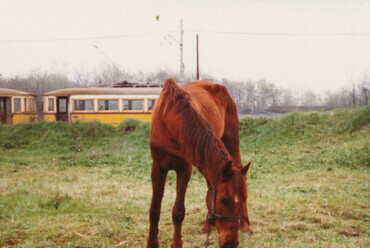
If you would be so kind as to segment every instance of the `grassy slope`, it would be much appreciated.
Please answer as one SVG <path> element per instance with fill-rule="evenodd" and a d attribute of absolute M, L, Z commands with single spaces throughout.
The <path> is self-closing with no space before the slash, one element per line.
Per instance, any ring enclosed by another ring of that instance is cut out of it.
<path fill-rule="evenodd" d="M 0 246 L 38 247 L 111 247 L 115 245 L 122 247 L 144 247 L 148 229 L 148 211 L 151 195 L 150 172 L 150 157 L 148 147 L 149 125 L 129 120 L 117 128 L 97 123 L 69 125 L 64 123 L 42 123 L 0 127 Z M 249 208 L 254 235 L 240 234 L 241 247 L 369 247 L 369 222 L 370 214 L 369 181 L 370 149 L 369 130 L 370 107 L 358 109 L 337 111 L 333 114 L 325 113 L 293 113 L 277 119 L 241 119 L 241 150 L 243 162 L 252 161 L 248 182 L 249 188 Z M 206 186 L 198 172 L 194 169 L 194 175 L 190 183 L 186 200 L 187 214 L 183 226 L 184 247 L 204 247 L 207 235 L 200 234 L 199 230 L 206 213 L 204 201 Z M 171 172 L 166 188 L 160 225 L 160 241 L 163 247 L 170 247 L 172 228 L 170 214 L 174 198 L 175 176 Z M 210 247 L 218 247 L 217 235 L 214 231 L 210 236 Z M 125 131 L 130 126 L 138 126 L 134 132 Z"/>

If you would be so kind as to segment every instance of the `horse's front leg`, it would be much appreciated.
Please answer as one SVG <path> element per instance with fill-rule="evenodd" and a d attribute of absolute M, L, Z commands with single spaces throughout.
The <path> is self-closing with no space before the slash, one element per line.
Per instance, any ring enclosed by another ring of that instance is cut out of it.
<path fill-rule="evenodd" d="M 150 226 L 149 235 L 147 243 L 147 248 L 159 248 L 158 235 L 158 224 L 160 217 L 161 204 L 164 192 L 165 184 L 166 179 L 168 171 L 164 170 L 160 168 L 159 164 L 153 162 L 151 174 L 153 192 L 152 193 L 152 200 L 150 208 Z"/>
<path fill-rule="evenodd" d="M 172 214 L 172 218 L 174 226 L 174 233 L 173 240 L 171 246 L 173 248 L 182 248 L 182 239 L 181 235 L 182 223 L 184 219 L 185 215 L 185 207 L 184 203 L 186 191 L 191 174 L 192 170 L 192 166 L 185 162 L 184 164 L 176 168 L 177 177 L 176 198 L 175 203 L 173 207 Z"/>

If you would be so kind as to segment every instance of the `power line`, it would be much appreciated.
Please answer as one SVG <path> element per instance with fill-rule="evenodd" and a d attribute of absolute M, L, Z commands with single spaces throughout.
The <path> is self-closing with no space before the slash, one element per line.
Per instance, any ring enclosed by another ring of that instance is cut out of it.
<path fill-rule="evenodd" d="M 137 37 L 148 36 L 152 35 L 163 34 L 164 33 L 140 33 L 138 34 L 127 34 L 117 35 L 97 36 L 85 37 L 69 38 L 65 38 L 45 39 L 36 39 L 16 40 L 0 40 L 0 43 L 23 43 L 42 42 L 53 42 L 72 41 L 92 40 L 107 39 L 115 39 L 120 38 Z"/>
<path fill-rule="evenodd" d="M 353 32 L 349 33 L 281 33 L 275 32 L 277 33 L 267 32 L 241 32 L 223 31 L 203 30 L 184 30 L 188 32 L 199 33 L 220 34 L 239 35 L 260 36 L 330 36 L 370 36 L 370 33 L 357 33 Z"/>
<path fill-rule="evenodd" d="M 370 33 L 365 32 L 361 33 L 357 33 L 353 32 L 349 33 L 281 33 L 275 32 L 277 33 L 267 32 L 240 32 L 226 31 L 204 30 L 183 30 L 187 32 L 198 33 L 218 34 L 235 35 L 258 36 L 325 36 L 329 37 L 338 36 L 370 36 Z M 164 32 L 165 33 L 149 33 L 127 34 L 116 35 L 96 36 L 85 37 L 65 38 L 41 39 L 34 39 L 12 40 L 0 40 L 0 43 L 21 43 L 44 42 L 52 42 L 75 41 L 92 40 L 111 39 L 124 38 L 135 37 L 139 37 L 162 34 L 168 34 Z"/>

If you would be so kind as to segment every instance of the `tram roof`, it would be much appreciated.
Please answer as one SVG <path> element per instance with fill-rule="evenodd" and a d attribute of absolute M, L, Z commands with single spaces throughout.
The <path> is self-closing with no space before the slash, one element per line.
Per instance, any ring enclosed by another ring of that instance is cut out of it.
<path fill-rule="evenodd" d="M 23 91 L 11 89 L 5 88 L 0 88 L 0 96 L 35 96 L 35 94 Z"/>
<path fill-rule="evenodd" d="M 92 88 L 69 88 L 52 91 L 43 94 L 43 96 L 60 96 L 83 95 L 107 95 L 105 94 L 112 95 L 155 95 L 160 94 L 162 88 L 158 87 L 138 87 L 128 88 L 126 87 L 122 88 L 114 87 L 116 88 L 111 87 L 107 88 L 98 87 L 94 87 Z"/>

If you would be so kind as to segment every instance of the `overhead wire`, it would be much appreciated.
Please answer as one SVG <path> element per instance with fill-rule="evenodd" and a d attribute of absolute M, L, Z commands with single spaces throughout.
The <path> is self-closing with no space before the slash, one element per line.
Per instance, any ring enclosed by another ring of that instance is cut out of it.
<path fill-rule="evenodd" d="M 370 31 L 369 33 L 365 32 L 358 33 L 354 32 L 348 33 L 287 33 L 275 32 L 277 33 L 271 32 L 240 32 L 226 31 L 206 30 L 184 30 L 186 31 L 195 33 L 199 33 L 220 34 L 240 35 L 261 36 L 370 36 Z"/>
<path fill-rule="evenodd" d="M 184 32 L 201 33 L 216 34 L 235 35 L 258 36 L 325 36 L 329 37 L 334 36 L 370 36 L 370 32 L 364 32 L 358 33 L 354 32 L 346 33 L 293 33 L 271 32 L 240 32 L 228 31 L 206 30 L 186 30 L 185 28 Z M 114 35 L 96 36 L 81 37 L 67 38 L 61 38 L 39 39 L 30 39 L 8 40 L 0 40 L 0 43 L 20 43 L 43 42 L 51 42 L 74 41 L 92 40 L 109 39 L 125 38 L 134 37 L 139 37 L 162 34 L 166 34 L 169 32 L 163 32 L 161 33 L 149 33 L 127 34 Z"/>
<path fill-rule="evenodd" d="M 125 38 L 132 37 L 150 36 L 151 35 L 164 34 L 162 33 L 140 33 L 138 34 L 126 34 L 116 35 L 96 36 L 85 37 L 65 38 L 61 38 L 41 39 L 34 39 L 14 40 L 0 40 L 0 43 L 18 43 L 37 42 L 52 42 L 71 41 L 77 41 L 90 40 L 109 39 Z"/>

